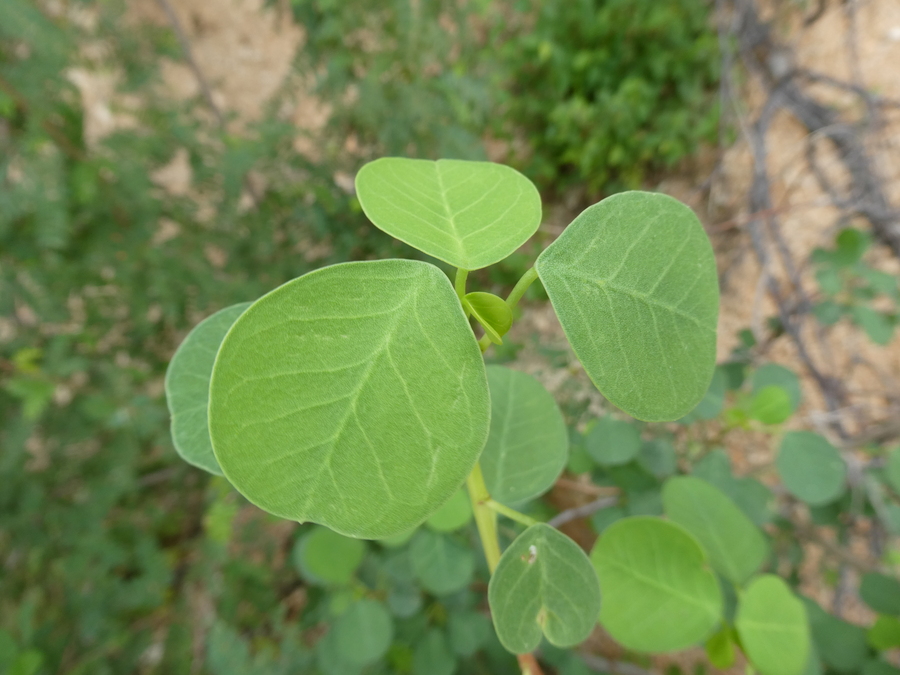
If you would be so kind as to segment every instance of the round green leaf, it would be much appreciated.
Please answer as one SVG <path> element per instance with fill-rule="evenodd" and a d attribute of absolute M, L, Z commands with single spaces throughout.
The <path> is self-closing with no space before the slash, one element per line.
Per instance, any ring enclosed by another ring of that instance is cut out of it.
<path fill-rule="evenodd" d="M 863 576 L 860 584 L 859 593 L 862 600 L 874 610 L 880 613 L 900 616 L 900 580 L 880 573 L 868 573 Z"/>
<path fill-rule="evenodd" d="M 338 534 L 325 527 L 318 526 L 299 539 L 293 550 L 293 559 L 296 567 L 303 577 L 311 583 L 323 585 L 346 585 L 351 582 L 365 554 L 365 544 L 361 541 Z"/>
<path fill-rule="evenodd" d="M 349 662 L 340 651 L 340 647 L 337 643 L 335 631 L 331 630 L 316 643 L 316 658 L 318 669 L 325 675 L 361 675 L 365 666 Z"/>
<path fill-rule="evenodd" d="M 502 344 L 502 336 L 508 332 L 513 322 L 512 312 L 507 303 L 501 298 L 493 294 L 481 292 L 473 292 L 465 295 L 464 306 L 485 330 L 491 341 L 495 344 Z"/>
<path fill-rule="evenodd" d="M 653 517 L 640 516 L 623 519 L 610 525 L 599 539 L 591 553 L 591 559 L 597 571 L 603 596 L 600 621 L 613 638 L 627 648 L 647 652 L 665 652 L 683 649 L 706 639 L 721 619 L 723 604 L 719 583 L 714 573 L 707 567 L 704 552 L 693 537 L 678 525 Z"/>
<path fill-rule="evenodd" d="M 217 475 L 222 475 L 222 471 L 215 457 L 210 440 L 208 417 L 209 387 L 217 352 L 228 331 L 236 320 L 252 303 L 241 303 L 224 309 L 210 316 L 195 327 L 181 344 L 173 356 L 166 371 L 165 382 L 166 399 L 171 416 L 171 429 L 174 446 L 181 457 L 189 463 Z"/>
<path fill-rule="evenodd" d="M 210 431 L 215 454 L 227 478 L 253 503 L 276 515 L 293 520 L 317 522 L 348 536 L 379 539 L 416 527 L 456 492 L 471 470 L 487 438 L 490 411 L 486 377 L 480 351 L 449 280 L 437 267 L 417 261 L 386 260 L 340 264 L 318 270 L 277 288 L 252 305 L 232 327 L 218 352 L 210 390 Z"/>
<path fill-rule="evenodd" d="M 447 625 L 450 645 L 454 653 L 462 657 L 470 657 L 490 640 L 493 629 L 490 619 L 482 613 L 473 611 L 464 611 L 450 614 Z"/>
<path fill-rule="evenodd" d="M 764 575 L 755 579 L 741 596 L 735 620 L 735 624 L 745 653 L 760 675 L 800 675 L 806 666 L 810 649 L 810 637 L 805 608 L 782 579 L 773 575 Z"/>
<path fill-rule="evenodd" d="M 750 403 L 749 416 L 765 424 L 779 424 L 787 420 L 792 412 L 792 402 L 789 394 L 780 385 L 769 385 L 759 390 L 754 396 Z"/>
<path fill-rule="evenodd" d="M 335 644 L 343 660 L 353 665 L 365 665 L 376 661 L 386 654 L 393 639 L 394 626 L 390 614 L 382 603 L 368 599 L 362 599 L 352 604 L 335 622 L 333 626 Z"/>
<path fill-rule="evenodd" d="M 776 461 L 776 468 L 787 490 L 798 499 L 815 506 L 827 504 L 841 496 L 845 489 L 846 467 L 837 449 L 821 436 L 812 432 L 804 431 L 787 432 L 782 441 Z"/>
<path fill-rule="evenodd" d="M 665 478 L 675 473 L 677 469 L 677 457 L 671 441 L 666 438 L 656 438 L 642 443 L 637 459 L 639 465 L 647 471 L 658 478 Z"/>
<path fill-rule="evenodd" d="M 867 638 L 868 644 L 878 651 L 882 651 L 895 648 L 900 646 L 900 621 L 897 617 L 882 615 L 877 617 L 875 622 L 867 632 Z"/>
<path fill-rule="evenodd" d="M 761 532 L 740 509 L 721 491 L 700 478 L 684 476 L 669 479 L 664 486 L 662 498 L 667 516 L 694 536 L 709 555 L 712 566 L 725 577 L 737 585 L 742 584 L 759 569 L 768 556 L 768 546 Z"/>
<path fill-rule="evenodd" d="M 426 522 L 427 526 L 438 532 L 450 532 L 464 527 L 472 518 L 473 512 L 468 494 L 465 489 L 460 489 L 437 511 L 428 518 Z"/>
<path fill-rule="evenodd" d="M 549 490 L 564 468 L 568 457 L 568 432 L 562 415 L 554 399 L 539 382 L 529 375 L 500 366 L 488 366 L 487 372 L 491 401 L 490 433 L 480 461 L 488 491 L 495 500 L 505 504 L 519 503 L 538 496 Z"/>
<path fill-rule="evenodd" d="M 592 381 L 606 398 L 633 417 L 651 422 L 676 420 L 691 411 L 706 394 L 715 367 L 716 337 L 719 300 L 717 272 L 712 247 L 698 219 L 689 208 L 667 195 L 633 191 L 615 195 L 583 211 L 539 257 L 535 266 L 571 345 Z"/>
<path fill-rule="evenodd" d="M 799 407 L 802 396 L 799 379 L 795 373 L 781 365 L 770 363 L 762 366 L 754 371 L 751 378 L 752 393 L 756 394 L 764 388 L 773 385 L 779 386 L 788 393 L 791 404 L 791 414 Z"/>
<path fill-rule="evenodd" d="M 610 417 L 606 417 L 598 420 L 585 439 L 586 448 L 591 457 L 598 463 L 604 466 L 613 466 L 627 463 L 634 459 L 640 450 L 642 445 L 639 431 L 634 424 L 624 421 L 616 420 Z"/>
<path fill-rule="evenodd" d="M 471 583 L 474 571 L 475 559 L 472 550 L 460 544 L 449 536 L 424 529 L 419 531 L 410 544 L 411 563 L 416 576 L 424 588 L 435 595 L 446 595 L 463 589 Z"/>
<path fill-rule="evenodd" d="M 595 573 L 587 556 L 571 539 L 548 525 L 541 523 L 530 527 L 507 548 L 489 582 L 488 599 L 497 636 L 506 649 L 517 654 L 529 653 L 540 644 L 542 632 L 550 643 L 558 647 L 574 646 L 587 638 L 596 622 L 600 604 L 600 591 Z"/>
<path fill-rule="evenodd" d="M 413 675 L 452 675 L 456 669 L 456 658 L 450 650 L 446 639 L 440 630 L 432 628 L 425 633 L 424 637 L 417 641 L 413 655 L 412 668 Z"/>
<path fill-rule="evenodd" d="M 509 256 L 532 236 L 541 222 L 542 212 L 540 195 L 530 180 L 510 167 L 494 163 L 453 160 L 430 161 L 399 158 L 382 158 L 364 165 L 356 176 L 356 192 L 363 210 L 376 227 L 425 253 L 462 269 L 473 270 L 489 266 Z"/>

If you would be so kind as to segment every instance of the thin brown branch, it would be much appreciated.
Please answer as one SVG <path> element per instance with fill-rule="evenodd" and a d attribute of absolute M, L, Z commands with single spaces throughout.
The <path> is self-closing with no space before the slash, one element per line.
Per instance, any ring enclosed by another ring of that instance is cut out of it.
<path fill-rule="evenodd" d="M 562 511 L 547 522 L 547 524 L 553 527 L 559 527 L 571 521 L 590 516 L 600 510 L 616 505 L 619 501 L 618 496 L 603 496 L 587 504 Z"/>

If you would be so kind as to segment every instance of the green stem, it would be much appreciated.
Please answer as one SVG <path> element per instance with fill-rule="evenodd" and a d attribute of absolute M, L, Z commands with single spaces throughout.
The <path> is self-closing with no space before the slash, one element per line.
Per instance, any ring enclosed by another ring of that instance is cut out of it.
<path fill-rule="evenodd" d="M 466 283 L 468 271 L 458 267 L 455 277 L 455 289 L 457 294 L 461 301 L 462 301 L 466 294 Z"/>
<path fill-rule="evenodd" d="M 538 277 L 538 274 L 535 267 L 532 266 L 524 273 L 508 296 L 506 302 L 511 310 L 515 308 L 519 301 L 530 286 Z"/>
<path fill-rule="evenodd" d="M 496 568 L 501 556 L 497 532 L 496 513 L 488 504 L 492 501 L 484 480 L 480 465 L 476 463 L 467 480 L 467 486 L 474 513 L 475 520 L 491 575 Z"/>
<path fill-rule="evenodd" d="M 494 511 L 526 526 L 529 527 L 540 522 L 524 514 L 506 506 L 490 498 L 486 503 L 487 506 Z"/>

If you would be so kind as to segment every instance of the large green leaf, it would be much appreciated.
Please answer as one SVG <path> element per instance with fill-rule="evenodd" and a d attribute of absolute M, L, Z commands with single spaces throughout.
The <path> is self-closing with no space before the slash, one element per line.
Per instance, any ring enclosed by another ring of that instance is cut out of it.
<path fill-rule="evenodd" d="M 165 378 L 165 393 L 171 417 L 171 427 L 173 442 L 178 453 L 186 461 L 213 474 L 222 475 L 222 471 L 215 457 L 210 440 L 208 418 L 209 387 L 217 352 L 226 334 L 236 320 L 252 303 L 241 303 L 224 309 L 205 319 L 192 330 L 181 344 L 170 361 Z"/>
<path fill-rule="evenodd" d="M 690 534 L 678 525 L 653 517 L 640 516 L 619 520 L 607 528 L 592 550 L 591 559 L 597 571 L 603 596 L 600 621 L 613 638 L 629 649 L 648 652 L 665 652 L 686 648 L 707 638 L 721 619 L 723 604 L 719 583 L 714 573 L 707 567 L 704 551 Z"/>
<path fill-rule="evenodd" d="M 761 566 L 768 556 L 768 546 L 761 532 L 740 509 L 736 504 L 721 491 L 707 482 L 698 478 L 686 476 L 673 478 L 667 481 L 663 489 L 663 501 L 667 517 L 683 527 L 697 539 L 706 551 L 714 568 L 735 584 L 743 584 Z"/>
<path fill-rule="evenodd" d="M 321 523 L 344 535 L 376 539 L 406 531 L 424 520 L 455 493 L 475 464 L 489 432 L 489 393 L 481 353 L 448 278 L 434 266 L 416 261 L 387 260 L 341 264 L 323 268 L 287 283 L 254 303 L 235 323 L 220 348 L 213 373 L 210 394 L 210 430 L 214 450 L 227 478 L 253 503 L 283 518 Z"/>
<path fill-rule="evenodd" d="M 435 595 L 445 595 L 461 590 L 471 583 L 475 566 L 475 560 L 473 551 L 449 536 L 426 529 L 421 529 L 410 543 L 410 559 L 416 576 L 424 588 Z"/>
<path fill-rule="evenodd" d="M 585 210 L 571 223 L 561 236 L 540 255 L 535 266 L 571 345 L 592 381 L 606 398 L 633 417 L 650 421 L 666 421 L 680 418 L 692 410 L 705 395 L 715 368 L 716 337 L 719 297 L 716 267 L 711 245 L 699 221 L 689 208 L 667 195 L 633 191 L 615 195 Z"/>
<path fill-rule="evenodd" d="M 781 578 L 773 575 L 764 575 L 755 579 L 741 596 L 735 623 L 744 651 L 760 675 L 801 675 L 807 663 L 810 649 L 810 633 L 804 606 Z"/>
<path fill-rule="evenodd" d="M 563 470 L 568 457 L 568 434 L 564 419 L 554 399 L 537 380 L 526 374 L 500 366 L 488 366 L 487 371 L 491 400 L 490 434 L 480 461 L 486 484 L 491 495 L 497 501 L 508 504 L 522 502 L 542 494 L 550 488 Z"/>
<path fill-rule="evenodd" d="M 530 527 L 505 550 L 489 584 L 488 598 L 497 635 L 504 647 L 516 654 L 528 653 L 540 644 L 542 632 L 550 643 L 560 647 L 574 646 L 587 638 L 596 622 L 600 606 L 600 591 L 595 573 L 587 556 L 571 539 L 548 525 L 541 523 Z"/>
<path fill-rule="evenodd" d="M 793 431 L 784 434 L 776 460 L 776 468 L 787 490 L 797 498 L 813 506 L 824 505 L 837 499 L 845 491 L 846 467 L 838 450 L 822 436 L 809 431 Z"/>
<path fill-rule="evenodd" d="M 538 228 L 542 215 L 540 195 L 530 180 L 510 167 L 492 163 L 455 160 L 430 161 L 399 158 L 382 158 L 364 165 L 355 178 L 357 195 L 364 212 L 378 228 L 422 251 L 459 268 L 470 270 L 479 269 L 503 260 L 528 240 Z"/>

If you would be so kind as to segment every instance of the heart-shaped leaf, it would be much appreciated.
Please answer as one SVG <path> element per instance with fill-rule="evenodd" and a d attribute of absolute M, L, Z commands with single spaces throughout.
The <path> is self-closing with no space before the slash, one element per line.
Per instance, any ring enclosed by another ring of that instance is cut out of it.
<path fill-rule="evenodd" d="M 668 479 L 663 490 L 663 501 L 667 517 L 683 527 L 697 539 L 709 555 L 714 568 L 735 584 L 742 584 L 762 565 L 768 554 L 768 546 L 761 532 L 739 508 L 724 493 L 705 481 L 694 477 L 685 476 Z"/>
<path fill-rule="evenodd" d="M 530 527 L 505 550 L 489 583 L 488 598 L 497 635 L 504 647 L 513 653 L 522 654 L 535 650 L 543 634 L 551 644 L 560 647 L 571 647 L 585 640 L 596 623 L 600 605 L 600 591 L 595 573 L 587 556 L 571 539 L 548 525 L 541 523 Z"/>
<path fill-rule="evenodd" d="M 180 456 L 189 463 L 217 475 L 222 475 L 222 471 L 215 457 L 209 436 L 208 417 L 209 385 L 217 352 L 226 334 L 236 320 L 252 303 L 241 303 L 224 309 L 205 319 L 192 330 L 181 344 L 172 358 L 166 372 L 165 383 L 166 398 L 171 416 L 171 430 L 174 445 Z"/>
<path fill-rule="evenodd" d="M 543 494 L 553 485 L 565 466 L 568 455 L 568 434 L 564 419 L 554 399 L 539 382 L 529 375 L 500 366 L 488 366 L 487 372 L 492 405 L 490 434 L 480 461 L 488 491 L 495 500 L 507 504 L 519 503 Z"/>
<path fill-rule="evenodd" d="M 530 180 L 510 167 L 494 163 L 453 160 L 430 161 L 399 158 L 382 158 L 364 165 L 355 178 L 357 195 L 364 212 L 379 229 L 434 257 L 462 269 L 473 270 L 482 268 L 503 260 L 528 240 L 538 228 L 542 215 L 540 195 Z"/>
<path fill-rule="evenodd" d="M 320 269 L 277 288 L 252 305 L 233 326 L 218 352 L 210 390 L 210 431 L 215 454 L 227 478 L 253 503 L 283 518 L 321 523 L 340 533 L 361 538 L 389 537 L 418 525 L 456 492 L 474 465 L 487 437 L 490 411 L 486 377 L 478 345 L 447 277 L 433 265 L 414 261 L 388 260 L 342 264 Z"/>
<path fill-rule="evenodd" d="M 600 621 L 613 638 L 629 649 L 648 652 L 667 652 L 686 648 L 707 638 L 721 619 L 723 604 L 720 587 L 716 576 L 707 566 L 704 552 L 693 537 L 678 525 L 653 517 L 639 516 L 619 520 L 606 528 L 591 553 L 591 559 L 597 571 L 603 596 Z"/>
<path fill-rule="evenodd" d="M 719 296 L 716 266 L 711 245 L 699 221 L 689 208 L 667 195 L 633 191 L 615 195 L 583 211 L 539 257 L 535 266 L 571 345 L 592 381 L 606 398 L 633 417 L 649 421 L 676 420 L 692 410 L 705 395 L 714 371 Z"/>
<path fill-rule="evenodd" d="M 513 319 L 512 312 L 506 302 L 501 298 L 493 294 L 481 292 L 467 293 L 464 299 L 464 307 L 479 323 L 484 329 L 490 340 L 495 344 L 502 344 L 502 336 L 508 332 L 512 324 Z"/>
<path fill-rule="evenodd" d="M 781 578 L 773 575 L 764 575 L 755 579 L 741 596 L 735 620 L 735 625 L 745 652 L 755 669 L 762 675 L 800 675 L 807 663 L 810 649 L 810 631 L 804 606 Z"/>

